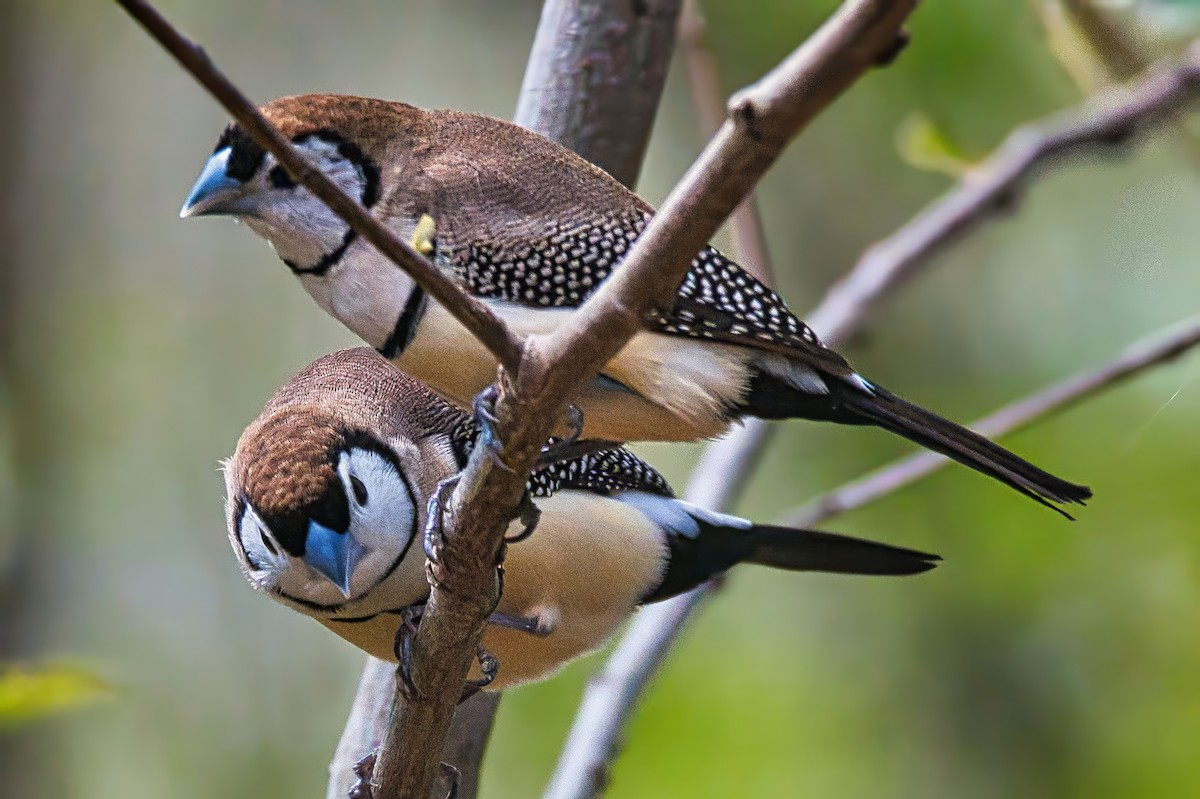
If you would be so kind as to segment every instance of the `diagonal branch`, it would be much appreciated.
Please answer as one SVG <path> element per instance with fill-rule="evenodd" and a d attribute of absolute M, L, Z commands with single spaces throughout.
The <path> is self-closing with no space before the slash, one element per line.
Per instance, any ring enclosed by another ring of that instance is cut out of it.
<path fill-rule="evenodd" d="M 1110 362 L 1095 370 L 1074 375 L 1000 409 L 974 424 L 972 428 L 989 437 L 994 438 L 1022 429 L 1132 378 L 1147 370 L 1178 358 L 1200 343 L 1200 316 L 1193 316 L 1165 330 L 1131 345 Z M 924 451 L 846 484 L 787 514 L 785 524 L 800 526 L 812 525 L 875 501 L 933 473 L 949 463 L 943 456 Z"/>
<path fill-rule="evenodd" d="M 973 169 L 961 183 L 896 232 L 870 247 L 851 270 L 831 288 L 821 305 L 807 317 L 809 324 L 831 345 L 853 338 L 873 305 L 909 278 L 939 250 L 994 215 L 1011 210 L 1030 177 L 1042 169 L 1110 146 L 1126 144 L 1134 135 L 1175 118 L 1181 109 L 1200 92 L 1200 42 L 1191 46 L 1182 62 L 1156 68 L 1134 85 L 1106 92 L 1086 103 L 1083 109 L 1057 115 L 1048 122 L 1015 129 L 992 155 Z"/>
<path fill-rule="evenodd" d="M 514 121 L 570 148 L 633 189 L 645 151 L 673 46 L 680 0 L 656 0 L 639 5 L 592 0 L 547 0 L 534 42 Z M 394 668 L 369 657 L 343 737 L 331 766 L 328 799 L 343 799 L 350 789 L 355 762 L 379 745 L 387 726 L 393 699 Z M 483 692 L 456 709 L 442 758 L 460 771 L 459 799 L 474 799 L 479 789 L 479 772 L 500 695 Z"/>
<path fill-rule="evenodd" d="M 297 181 L 332 209 L 354 230 L 407 273 L 487 347 L 508 370 L 515 370 L 520 360 L 521 343 L 487 306 L 466 294 L 451 278 L 441 272 L 407 243 L 398 238 L 358 202 L 343 191 L 328 177 L 310 164 L 257 108 L 212 62 L 201 48 L 181 34 L 145 0 L 115 0 L 138 22 L 228 111 L 257 144 L 273 155 Z"/>
<path fill-rule="evenodd" d="M 495 564 L 501 536 L 524 489 L 524 479 L 569 397 L 639 330 L 643 316 L 656 302 L 664 302 L 676 289 L 692 259 L 728 213 L 798 131 L 857 77 L 896 51 L 899 29 L 913 3 L 878 0 L 850 0 L 812 39 L 732 105 L 733 118 L 722 129 L 640 237 L 620 269 L 553 336 L 530 339 L 513 385 L 502 373 L 496 413 L 502 446 L 498 454 L 477 447 L 450 502 L 453 532 L 447 532 L 438 563 L 433 565 L 434 588 L 413 647 L 413 679 L 419 689 L 385 742 L 376 772 L 384 796 L 425 797 L 436 773 L 438 746 L 496 596 Z"/>

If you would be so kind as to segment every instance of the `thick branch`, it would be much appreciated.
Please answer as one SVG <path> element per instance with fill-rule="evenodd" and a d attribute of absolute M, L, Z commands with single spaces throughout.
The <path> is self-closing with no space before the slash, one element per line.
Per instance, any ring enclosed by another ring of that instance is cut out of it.
<path fill-rule="evenodd" d="M 522 86 L 514 121 L 570 148 L 632 188 L 636 182 L 673 50 L 681 0 L 644 0 L 640 2 L 605 0 L 546 0 Z"/>
<path fill-rule="evenodd" d="M 1200 91 L 1200 44 L 1193 44 L 1183 61 L 1171 67 L 1159 67 L 1133 86 L 1107 92 L 1087 102 L 1083 109 L 1058 115 L 1048 122 L 1016 129 L 992 155 L 978 166 L 958 185 L 891 236 L 871 246 L 851 271 L 832 287 L 819 308 L 807 316 L 807 321 L 830 345 L 853 337 L 872 306 L 911 276 L 940 249 L 995 214 L 1010 211 L 1031 176 L 1040 169 L 1103 148 L 1127 143 L 1133 135 L 1175 118 L 1178 111 Z"/>
<path fill-rule="evenodd" d="M 313 167 L 210 60 L 201 48 L 182 35 L 148 3 L 141 0 L 116 0 L 119 4 L 198 80 L 247 132 L 256 143 L 274 156 L 298 182 L 329 206 L 360 235 L 371 243 L 415 280 L 489 349 L 506 368 L 514 371 L 519 364 L 521 344 L 487 306 L 466 294 L 452 279 L 442 273 L 407 243 L 398 238 L 358 202 L 343 191 L 326 175 Z"/>
<path fill-rule="evenodd" d="M 1175 359 L 1200 343 L 1200 316 L 1193 316 L 1167 330 L 1133 344 L 1112 361 L 1096 370 L 1075 375 L 998 410 L 973 425 L 973 429 L 992 438 L 1016 431 L 1068 408 L 1156 366 Z M 949 462 L 946 458 L 927 451 L 922 451 L 825 494 L 811 503 L 788 514 L 786 524 L 808 526 L 873 502 L 937 471 Z"/>

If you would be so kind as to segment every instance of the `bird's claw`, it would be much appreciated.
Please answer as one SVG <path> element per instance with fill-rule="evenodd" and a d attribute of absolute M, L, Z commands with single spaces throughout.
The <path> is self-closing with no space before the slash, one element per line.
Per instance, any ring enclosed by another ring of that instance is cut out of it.
<path fill-rule="evenodd" d="M 437 563 L 440 559 L 440 551 L 443 540 L 443 526 L 446 509 L 446 502 L 461 478 L 461 473 L 447 478 L 440 481 L 432 493 L 427 503 L 427 518 L 423 533 L 423 546 L 426 557 L 432 563 Z"/>
<path fill-rule="evenodd" d="M 498 419 L 494 412 L 495 404 L 499 397 L 499 391 L 493 383 L 476 395 L 472 403 L 473 413 L 480 430 L 478 445 L 485 447 L 489 456 L 497 466 L 507 471 L 513 471 L 503 461 L 499 455 L 503 445 L 496 430 Z"/>
<path fill-rule="evenodd" d="M 411 605 L 401 609 L 401 623 L 398 629 L 394 640 L 393 649 L 398 664 L 397 671 L 401 692 L 407 700 L 413 699 L 418 692 L 412 677 L 412 642 L 417 632 L 420 619 L 424 611 L 424 605 Z"/>
<path fill-rule="evenodd" d="M 504 544 L 513 544 L 525 540 L 531 536 L 535 530 L 540 519 L 541 511 L 534 502 L 530 493 L 527 489 L 523 494 L 517 508 L 517 518 L 523 526 L 521 532 L 504 538 Z"/>
<path fill-rule="evenodd" d="M 375 786 L 372 781 L 379 750 L 374 750 L 355 763 L 353 770 L 356 777 L 356 782 L 350 789 L 348 793 L 348 799 L 373 799 Z M 461 774 L 457 768 L 445 762 L 440 762 L 439 767 L 449 786 L 444 799 L 457 799 L 461 780 Z"/>
<path fill-rule="evenodd" d="M 500 666 L 498 659 L 484 648 L 478 647 L 476 657 L 480 667 L 481 678 L 474 680 L 468 680 L 465 684 L 458 703 L 461 704 L 492 683 L 498 674 Z"/>

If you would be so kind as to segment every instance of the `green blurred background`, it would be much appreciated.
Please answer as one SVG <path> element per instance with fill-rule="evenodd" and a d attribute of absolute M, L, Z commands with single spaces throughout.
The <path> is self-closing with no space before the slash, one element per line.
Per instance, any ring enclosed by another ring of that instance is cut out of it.
<path fill-rule="evenodd" d="M 0 10 L 4 94 L 2 350 L 0 497 L 0 661 L 74 666 L 105 680 L 109 695 L 80 710 L 0 730 L 0 795 L 15 799 L 324 796 L 325 771 L 357 681 L 361 655 L 313 623 L 257 596 L 244 584 L 225 541 L 218 465 L 276 384 L 316 356 L 355 340 L 319 311 L 259 238 L 222 221 L 177 221 L 178 207 L 227 118 L 114 4 L 19 0 Z M 1200 551 L 1198 517 L 1200 359 L 1173 365 L 1007 441 L 1018 451 L 1097 492 L 1074 525 L 958 467 L 830 526 L 943 553 L 945 565 L 920 579 L 879 582 L 740 569 L 685 635 L 637 716 L 614 775 L 611 796 L 1034 797 L 1200 796 Z M 1130 150 L 1058 171 L 1035 186 L 1017 213 L 949 250 L 874 319 L 849 352 L 864 372 L 910 397 L 966 421 L 1066 373 L 1105 361 L 1126 343 L 1197 310 L 1200 194 L 1194 145 L 1172 129 Z M 782 293 L 801 311 L 873 240 L 887 234 L 951 184 L 947 176 L 916 167 L 896 142 L 905 121 L 921 113 L 960 158 L 978 159 L 1018 123 L 1078 102 L 1092 64 L 1065 49 L 1052 4 L 926 2 L 912 19 L 913 43 L 893 67 L 868 76 L 791 147 L 759 192 Z M 537 1 L 350 2 L 214 0 L 160 4 L 253 98 L 328 89 L 510 116 L 539 13 Z M 882 433 L 790 423 L 781 427 L 739 510 L 764 521 L 908 449 Z M 548 775 L 594 658 L 504 700 L 485 773 L 484 797 L 536 797 Z M 811 31 L 834 2 L 704 2 L 727 91 L 755 78 Z M 677 57 L 639 189 L 658 202 L 702 144 Z M 698 448 L 655 446 L 640 448 L 682 488 Z M 1194 19 L 1163 14 L 1143 21 L 1142 33 L 1166 50 Z"/>

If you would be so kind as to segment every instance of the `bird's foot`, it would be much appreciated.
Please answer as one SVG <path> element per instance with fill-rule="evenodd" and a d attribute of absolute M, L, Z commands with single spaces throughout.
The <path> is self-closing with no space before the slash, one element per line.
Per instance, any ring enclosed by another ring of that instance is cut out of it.
<path fill-rule="evenodd" d="M 447 478 L 440 481 L 431 494 L 427 504 L 427 518 L 423 533 L 423 546 L 426 557 L 432 563 L 440 562 L 440 553 L 445 540 L 443 527 L 446 511 L 446 502 L 461 478 L 461 473 Z"/>
<path fill-rule="evenodd" d="M 498 674 L 500 666 L 498 659 L 484 648 L 478 647 L 476 655 L 482 676 L 475 680 L 468 680 L 465 684 L 458 703 L 461 704 L 492 683 Z"/>
<path fill-rule="evenodd" d="M 393 651 L 398 664 L 397 675 L 400 682 L 400 690 L 406 701 L 410 701 L 416 697 L 418 692 L 412 677 L 412 642 L 417 632 L 420 620 L 424 611 L 424 604 L 415 604 L 403 608 L 400 613 L 401 623 L 396 633 L 393 645 Z"/>
<path fill-rule="evenodd" d="M 374 750 L 355 763 L 353 770 L 357 780 L 348 792 L 348 799 L 374 799 L 374 793 L 375 785 L 372 780 L 378 756 L 378 750 Z M 461 775 L 457 768 L 445 762 L 440 762 L 439 767 L 445 780 L 449 783 L 445 799 L 457 799 Z"/>
<path fill-rule="evenodd" d="M 494 383 L 476 395 L 472 403 L 472 410 L 480 431 L 477 445 L 485 447 L 488 455 L 498 467 L 510 472 L 513 470 L 501 459 L 499 454 L 503 446 L 496 429 L 498 419 L 494 412 L 495 404 L 499 397 L 499 391 Z"/>
<path fill-rule="evenodd" d="M 394 639 L 393 649 L 398 665 L 397 672 L 402 694 L 407 701 L 411 700 L 419 694 L 412 677 L 412 645 L 425 609 L 425 604 L 414 604 L 400 610 L 401 623 Z M 476 656 L 481 672 L 481 679 L 467 681 L 459 700 L 459 705 L 493 682 L 499 671 L 499 660 L 484 648 L 478 647 Z M 486 620 L 491 624 L 495 613 Z M 504 616 L 505 622 L 513 617 Z M 520 622 L 528 621 L 519 619 L 513 621 Z"/>

